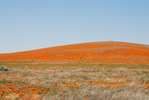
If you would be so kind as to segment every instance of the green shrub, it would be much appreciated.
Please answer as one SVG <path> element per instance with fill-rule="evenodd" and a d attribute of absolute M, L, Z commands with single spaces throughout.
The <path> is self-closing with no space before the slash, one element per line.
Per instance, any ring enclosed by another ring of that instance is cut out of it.
<path fill-rule="evenodd" d="M 9 71 L 9 68 L 8 68 L 4 66 L 0 66 L 0 71 Z"/>

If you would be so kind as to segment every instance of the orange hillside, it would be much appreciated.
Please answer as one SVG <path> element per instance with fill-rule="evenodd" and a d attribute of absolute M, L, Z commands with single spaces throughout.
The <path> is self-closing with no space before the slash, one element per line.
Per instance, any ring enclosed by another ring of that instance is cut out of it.
<path fill-rule="evenodd" d="M 26 61 L 45 62 L 57 63 L 62 62 L 83 62 L 102 63 L 130 63 L 149 64 L 149 45 L 136 44 L 132 43 L 120 42 L 93 42 L 89 43 L 84 43 L 68 45 L 53 47 L 41 49 L 34 50 L 30 51 L 18 52 L 14 53 L 0 54 L 0 60 L 3 61 Z"/>

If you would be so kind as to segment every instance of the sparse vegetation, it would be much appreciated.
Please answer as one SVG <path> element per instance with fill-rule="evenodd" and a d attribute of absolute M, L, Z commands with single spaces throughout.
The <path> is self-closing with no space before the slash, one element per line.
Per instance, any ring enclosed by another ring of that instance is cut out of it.
<path fill-rule="evenodd" d="M 17 100 L 30 100 L 28 99 L 37 100 L 112 100 L 148 100 L 149 98 L 149 80 L 148 76 L 149 70 L 149 65 L 144 65 L 143 69 L 140 64 L 136 65 L 128 64 L 92 64 L 86 63 L 82 64 L 78 63 L 55 64 L 34 64 L 28 63 L 28 64 L 24 66 L 24 62 L 20 63 L 19 61 L 17 65 L 13 63 L 7 64 L 7 66 L 11 66 L 10 69 L 11 69 L 8 73 L 1 71 L 0 74 L 0 97 L 2 100 L 4 99 Z"/>

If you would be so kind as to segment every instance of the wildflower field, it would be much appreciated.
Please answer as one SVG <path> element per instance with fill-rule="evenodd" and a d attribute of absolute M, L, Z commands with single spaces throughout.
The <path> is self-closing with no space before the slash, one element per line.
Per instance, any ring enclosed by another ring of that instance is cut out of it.
<path fill-rule="evenodd" d="M 149 64 L 149 45 L 137 44 L 133 43 L 121 42 L 92 42 L 88 43 L 84 43 L 67 45 L 52 47 L 39 49 L 27 51 L 0 54 L 0 61 L 31 61 L 38 62 L 55 63 L 59 63 L 63 62 L 68 63 L 82 63 L 86 62 L 91 63 L 120 63 L 131 64 L 129 63 L 138 64 Z"/>
<path fill-rule="evenodd" d="M 0 61 L 0 65 L 4 65 L 10 69 L 9 71 L 0 71 L 0 100 L 149 100 L 149 65 L 137 64 L 113 64 L 91 63 L 54 63 L 52 64 L 44 63 L 28 62 L 22 61 Z"/>

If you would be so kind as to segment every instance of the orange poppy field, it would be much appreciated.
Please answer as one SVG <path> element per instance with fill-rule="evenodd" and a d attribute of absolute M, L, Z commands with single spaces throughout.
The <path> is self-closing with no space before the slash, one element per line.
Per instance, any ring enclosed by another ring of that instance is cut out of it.
<path fill-rule="evenodd" d="M 53 47 L 21 52 L 10 53 L 0 54 L 0 66 L 6 66 L 10 71 L 0 71 L 0 100 L 149 100 L 149 45 L 138 44 L 122 42 L 92 42 L 90 43 L 84 43 Z"/>
<path fill-rule="evenodd" d="M 46 48 L 35 50 L 20 52 L 5 54 L 0 54 L 0 60 L 3 61 L 30 61 L 39 62 L 58 63 L 67 63 L 71 62 L 76 63 L 88 62 L 91 63 L 123 63 L 144 64 L 149 64 L 149 45 L 136 44 L 132 43 L 120 42 L 92 42 L 90 43 L 84 43 L 68 45 Z"/>

